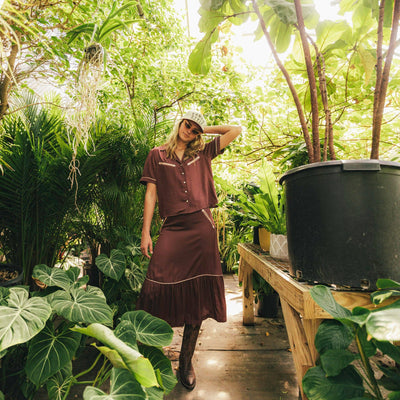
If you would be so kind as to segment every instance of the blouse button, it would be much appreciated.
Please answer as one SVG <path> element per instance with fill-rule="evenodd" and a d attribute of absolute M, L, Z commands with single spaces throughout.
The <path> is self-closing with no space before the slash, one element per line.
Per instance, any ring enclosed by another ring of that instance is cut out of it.
<path fill-rule="evenodd" d="M 186 184 L 186 181 L 185 181 L 182 183 Z"/>
<path fill-rule="evenodd" d="M 188 201 L 190 200 L 186 200 L 186 203 L 190 202 Z"/>
<path fill-rule="evenodd" d="M 187 190 L 186 190 L 183 192 L 187 193 Z"/>
<path fill-rule="evenodd" d="M 183 172 L 180 174 L 184 175 L 186 173 Z"/>

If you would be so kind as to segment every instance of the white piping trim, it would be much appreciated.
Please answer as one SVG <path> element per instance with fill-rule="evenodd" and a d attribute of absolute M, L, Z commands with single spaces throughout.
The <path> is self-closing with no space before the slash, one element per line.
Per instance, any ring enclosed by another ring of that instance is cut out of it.
<path fill-rule="evenodd" d="M 202 212 L 206 217 L 212 226 L 214 230 L 215 229 L 215 225 L 214 225 L 213 221 L 204 209 L 201 209 Z"/>
<path fill-rule="evenodd" d="M 191 161 L 187 163 L 188 166 L 192 164 L 201 158 L 198 156 L 196 158 Z"/>
<path fill-rule="evenodd" d="M 148 179 L 152 180 L 156 182 L 156 179 L 149 177 L 145 176 L 141 179 L 145 178 L 143 179 Z"/>
<path fill-rule="evenodd" d="M 148 280 L 148 281 L 163 285 L 172 285 L 182 283 L 191 280 L 206 276 L 213 277 L 222 277 L 222 275 L 210 274 L 201 274 L 203 275 L 198 275 L 194 277 L 185 279 L 180 281 L 168 283 L 156 281 L 148 278 L 146 276 L 146 280 Z"/>
<path fill-rule="evenodd" d="M 169 163 L 163 162 L 159 162 L 159 165 L 164 165 L 174 167 L 176 167 L 176 165 Z"/>

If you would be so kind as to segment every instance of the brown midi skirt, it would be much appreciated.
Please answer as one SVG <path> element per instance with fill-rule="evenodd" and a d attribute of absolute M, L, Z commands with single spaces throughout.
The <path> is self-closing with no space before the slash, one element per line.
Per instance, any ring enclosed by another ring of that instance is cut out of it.
<path fill-rule="evenodd" d="M 218 249 L 217 234 L 211 212 L 207 208 L 194 213 L 182 214 L 167 218 L 164 222 L 149 265 L 147 275 L 137 303 L 136 308 L 147 312 L 166 321 L 173 327 L 189 324 L 199 325 L 205 319 L 212 318 L 219 322 L 226 322 L 226 308 L 223 277 Z"/>

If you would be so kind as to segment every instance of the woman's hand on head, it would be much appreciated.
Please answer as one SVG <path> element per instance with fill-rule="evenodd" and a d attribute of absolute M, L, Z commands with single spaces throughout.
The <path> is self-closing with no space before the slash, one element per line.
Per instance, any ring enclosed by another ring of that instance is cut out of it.
<path fill-rule="evenodd" d="M 150 259 L 153 252 L 153 243 L 151 237 L 149 233 L 142 232 L 141 242 L 141 246 L 140 246 L 142 254 L 148 258 Z"/>

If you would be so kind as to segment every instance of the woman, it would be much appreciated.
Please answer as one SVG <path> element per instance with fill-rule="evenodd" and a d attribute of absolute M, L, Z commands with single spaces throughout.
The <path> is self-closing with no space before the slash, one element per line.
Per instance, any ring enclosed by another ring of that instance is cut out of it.
<path fill-rule="evenodd" d="M 178 122 L 166 143 L 151 150 L 146 160 L 141 182 L 147 185 L 144 204 L 141 250 L 146 257 L 151 258 L 147 274 L 137 305 L 137 309 L 142 309 L 166 321 L 173 327 L 184 326 L 184 331 L 179 361 L 179 375 L 182 385 L 191 391 L 195 387 L 196 379 L 191 361 L 202 321 L 210 317 L 220 322 L 226 322 L 226 310 L 223 278 L 218 250 L 217 235 L 210 208 L 218 204 L 212 176 L 211 160 L 223 152 L 223 149 L 241 133 L 241 126 L 206 126 L 206 122 L 202 114 L 196 111 L 189 111 Z M 150 228 L 157 199 L 160 216 L 164 220 L 158 240 L 153 252 L 153 245 L 150 233 Z M 202 133 L 219 134 L 214 140 L 204 145 Z"/>

